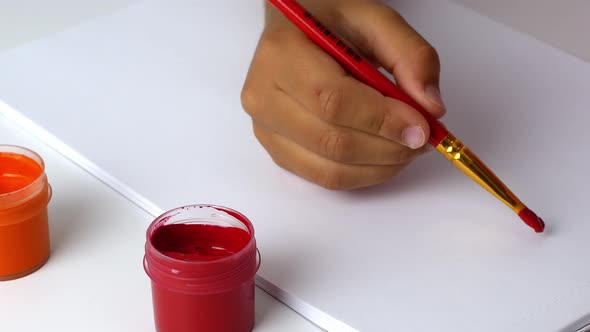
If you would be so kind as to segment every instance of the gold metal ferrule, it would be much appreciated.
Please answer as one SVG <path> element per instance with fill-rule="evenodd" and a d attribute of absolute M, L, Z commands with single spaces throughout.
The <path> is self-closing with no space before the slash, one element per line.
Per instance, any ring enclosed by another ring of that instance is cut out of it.
<path fill-rule="evenodd" d="M 464 173 L 508 206 L 515 212 L 518 213 L 526 207 L 522 203 L 501 181 L 480 159 L 459 140 L 450 133 L 439 143 L 436 149 L 454 164 L 458 168 Z"/>

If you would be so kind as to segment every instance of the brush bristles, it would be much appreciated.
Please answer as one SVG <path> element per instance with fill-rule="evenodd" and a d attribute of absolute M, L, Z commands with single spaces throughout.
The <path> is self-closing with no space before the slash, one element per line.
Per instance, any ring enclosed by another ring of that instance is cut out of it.
<path fill-rule="evenodd" d="M 541 218 L 537 216 L 534 212 L 527 208 L 525 208 L 519 213 L 518 214 L 521 219 L 529 226 L 535 230 L 535 232 L 539 233 L 543 232 L 544 228 L 545 228 L 545 224 Z"/>

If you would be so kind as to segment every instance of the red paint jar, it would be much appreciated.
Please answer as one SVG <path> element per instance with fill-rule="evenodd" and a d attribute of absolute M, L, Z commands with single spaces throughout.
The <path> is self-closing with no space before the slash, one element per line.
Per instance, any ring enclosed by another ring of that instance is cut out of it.
<path fill-rule="evenodd" d="M 151 280 L 155 324 L 158 332 L 246 332 L 252 330 L 254 323 L 254 279 L 260 263 L 260 259 L 257 252 L 253 225 L 245 216 L 229 208 L 209 205 L 193 205 L 174 209 L 156 218 L 148 228 L 145 249 L 144 268 Z"/>
<path fill-rule="evenodd" d="M 45 171 L 44 162 L 39 155 L 29 149 L 10 145 L 0 145 L 0 281 L 12 280 L 26 276 L 40 269 L 49 260 L 50 246 L 47 208 L 52 193 Z"/>

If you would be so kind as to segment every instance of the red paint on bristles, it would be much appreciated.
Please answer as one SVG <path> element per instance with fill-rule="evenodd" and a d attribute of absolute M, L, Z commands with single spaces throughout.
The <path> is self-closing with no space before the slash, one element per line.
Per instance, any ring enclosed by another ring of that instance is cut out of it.
<path fill-rule="evenodd" d="M 545 228 L 545 224 L 541 218 L 537 216 L 534 212 L 527 208 L 525 208 L 519 213 L 518 214 L 521 219 L 529 226 L 535 230 L 535 232 L 539 233 L 543 232 L 544 228 Z"/>

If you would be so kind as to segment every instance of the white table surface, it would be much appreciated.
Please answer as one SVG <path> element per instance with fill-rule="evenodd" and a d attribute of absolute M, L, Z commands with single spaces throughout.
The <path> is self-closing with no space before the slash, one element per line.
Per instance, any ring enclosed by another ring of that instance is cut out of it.
<path fill-rule="evenodd" d="M 54 0 L 50 1 L 28 0 L 0 0 L 0 51 L 12 48 L 27 42 L 38 39 L 99 16 L 106 15 L 116 10 L 132 4 L 139 0 L 87 0 L 83 1 L 71 0 Z"/>
<path fill-rule="evenodd" d="M 507 25 L 572 54 L 590 63 L 590 44 L 581 42 L 580 36 L 590 27 L 590 22 L 587 18 L 590 2 L 586 0 L 572 0 L 564 2 L 549 0 L 499 0 L 495 1 L 477 0 L 453 0 L 455 2 L 488 16 L 494 20 Z M 41 1 L 36 0 L 0 0 L 0 50 L 10 48 L 31 40 L 39 39 L 49 34 L 57 32 L 95 17 L 105 15 L 115 10 L 131 5 L 140 0 L 88 0 L 84 1 L 66 0 Z"/>
<path fill-rule="evenodd" d="M 575 297 L 573 293 L 571 294 L 567 293 L 570 295 Z M 0 330 L 2 330 L 2 326 L 0 324 Z M 1 290 L 0 288 L 0 296 L 2 295 Z M 557 304 L 553 304 L 553 306 L 557 306 Z M 547 309 L 548 311 L 549 307 L 543 309 Z M 282 330 L 284 330 L 284 328 L 279 329 Z M 580 298 L 582 298 L 581 295 Z M 135 326 L 137 326 L 136 324 Z M 136 330 L 135 328 L 134 330 Z"/>
<path fill-rule="evenodd" d="M 23 279 L 0 283 L 0 331 L 22 332 L 35 331 L 154 331 L 149 280 L 142 268 L 143 245 L 145 240 L 145 230 L 151 219 L 149 215 L 56 152 L 0 116 L 0 144 L 15 144 L 30 148 L 41 154 L 47 165 L 47 172 L 55 194 L 49 207 L 52 250 L 49 262 L 39 271 Z M 30 41 L 58 32 L 70 26 L 132 4 L 133 0 L 84 1 L 60 0 L 49 2 L 30 0 L 20 1 L 0 0 L 0 52 Z M 320 331 L 317 327 L 257 287 L 256 292 L 256 324 L 254 332 L 283 331 L 287 332 Z"/>
<path fill-rule="evenodd" d="M 590 63 L 590 43 L 583 41 L 585 36 L 590 29 L 590 21 L 588 17 L 590 10 L 590 0 L 570 0 L 566 1 L 544 0 L 453 0 L 453 1 L 487 16 L 501 23 L 526 34 L 586 61 Z"/>
<path fill-rule="evenodd" d="M 142 266 L 146 230 L 152 217 L 56 152 L 0 116 L 0 144 L 13 144 L 27 147 L 39 153 L 45 160 L 49 179 L 54 192 L 49 208 L 51 243 L 51 258 L 43 268 L 31 275 L 14 281 L 0 282 L 0 332 L 68 331 L 127 332 L 154 331 L 150 284 Z M 254 332 L 295 332 L 320 331 L 317 327 L 257 287 L 256 294 L 256 324 Z"/>

